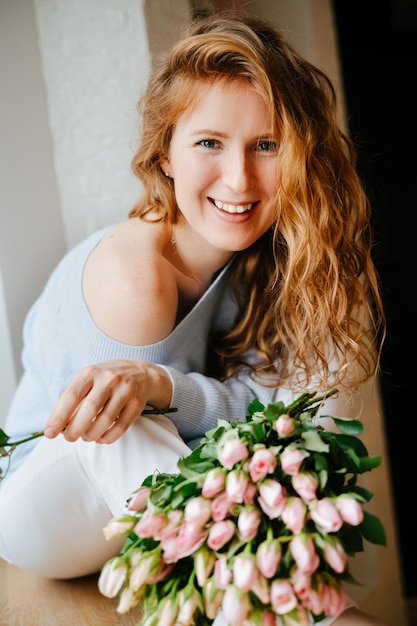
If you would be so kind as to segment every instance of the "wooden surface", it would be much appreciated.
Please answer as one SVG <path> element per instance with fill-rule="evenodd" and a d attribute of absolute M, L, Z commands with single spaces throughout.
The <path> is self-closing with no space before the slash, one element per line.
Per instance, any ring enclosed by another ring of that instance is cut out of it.
<path fill-rule="evenodd" d="M 116 612 L 117 600 L 105 598 L 97 589 L 97 576 L 92 576 L 64 581 L 41 578 L 10 565 L 0 558 L 0 626 L 134 626 L 138 623 L 140 616 L 139 610 L 135 609 L 122 616 Z"/>

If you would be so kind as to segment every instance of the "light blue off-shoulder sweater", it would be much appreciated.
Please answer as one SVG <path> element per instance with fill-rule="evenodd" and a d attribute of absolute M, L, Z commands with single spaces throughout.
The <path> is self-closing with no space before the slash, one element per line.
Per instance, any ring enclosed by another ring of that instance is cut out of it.
<path fill-rule="evenodd" d="M 223 270 L 190 312 L 163 341 L 143 346 L 127 345 L 109 338 L 93 322 L 83 297 L 82 288 L 82 272 L 88 257 L 108 228 L 95 232 L 67 253 L 52 273 L 42 293 L 30 310 L 24 324 L 24 345 L 22 357 L 24 372 L 12 401 L 4 429 L 12 441 L 30 433 L 42 430 L 56 402 L 77 373 L 83 366 L 110 359 L 141 359 L 163 366 L 171 377 L 173 390 L 171 405 L 179 410 L 169 416 L 175 424 L 181 436 L 190 447 L 195 447 L 207 430 L 216 426 L 219 418 L 228 420 L 245 418 L 248 405 L 257 396 L 265 406 L 274 399 L 274 390 L 261 386 L 250 377 L 248 372 L 243 372 L 224 383 L 206 376 L 206 352 L 211 332 L 232 326 L 237 310 L 228 283 L 228 267 Z M 15 449 L 11 471 L 15 471 L 39 439 Z"/>

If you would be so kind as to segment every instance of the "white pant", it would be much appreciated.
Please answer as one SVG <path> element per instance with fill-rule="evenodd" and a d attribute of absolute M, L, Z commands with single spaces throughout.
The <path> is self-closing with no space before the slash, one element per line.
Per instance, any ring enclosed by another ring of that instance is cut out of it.
<path fill-rule="evenodd" d="M 125 539 L 104 540 L 103 528 L 113 516 L 121 515 L 125 511 L 127 498 L 140 486 L 144 478 L 155 471 L 177 473 L 177 460 L 191 451 L 180 437 L 173 423 L 164 415 L 149 417 L 143 416 L 115 443 L 108 445 L 83 442 L 68 443 L 62 435 L 52 440 L 43 438 L 18 469 L 0 484 L 0 557 L 25 570 L 50 578 L 71 578 L 98 572 L 107 560 L 119 552 Z"/>

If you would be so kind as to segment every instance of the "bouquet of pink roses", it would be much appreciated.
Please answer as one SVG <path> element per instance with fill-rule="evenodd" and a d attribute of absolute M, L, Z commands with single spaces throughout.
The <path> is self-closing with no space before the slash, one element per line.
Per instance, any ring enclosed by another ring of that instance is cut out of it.
<path fill-rule="evenodd" d="M 111 520 L 104 530 L 106 538 L 127 536 L 122 552 L 105 564 L 99 577 L 99 589 L 105 597 L 119 597 L 117 611 L 123 614 L 140 603 L 143 613 L 139 626 L 211 625 L 221 609 L 229 626 L 270 626 L 284 624 L 287 618 L 304 625 L 339 613 L 346 604 L 345 582 L 355 582 L 348 569 L 348 557 L 363 549 L 363 539 L 385 545 L 384 528 L 376 517 L 363 510 L 363 505 L 371 499 L 372 493 L 357 484 L 358 475 L 379 466 L 381 457 L 369 457 L 366 448 L 356 435 L 364 431 L 361 423 L 347 418 L 332 418 L 339 432 L 328 431 L 313 422 L 322 401 L 334 392 L 316 399 L 314 394 L 304 393 L 288 406 L 279 401 L 264 407 L 257 399 L 249 406 L 246 421 L 219 421 L 217 428 L 207 433 L 201 445 L 188 456 L 178 461 L 178 474 L 154 474 L 148 477 L 128 501 L 128 513 Z"/>

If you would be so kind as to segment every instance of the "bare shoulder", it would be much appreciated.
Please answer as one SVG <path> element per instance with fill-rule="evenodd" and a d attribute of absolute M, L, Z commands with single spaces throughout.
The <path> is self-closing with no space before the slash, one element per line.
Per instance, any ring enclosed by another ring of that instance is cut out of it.
<path fill-rule="evenodd" d="M 91 254 L 85 266 L 83 278 L 83 290 L 87 306 L 96 325 L 107 335 L 118 341 L 133 345 L 147 345 L 161 340 L 171 332 L 175 324 L 178 301 L 178 292 L 174 273 L 171 265 L 164 256 L 164 249 L 167 239 L 166 226 L 160 223 L 139 221 L 139 219 L 130 219 L 110 229 Z"/>

